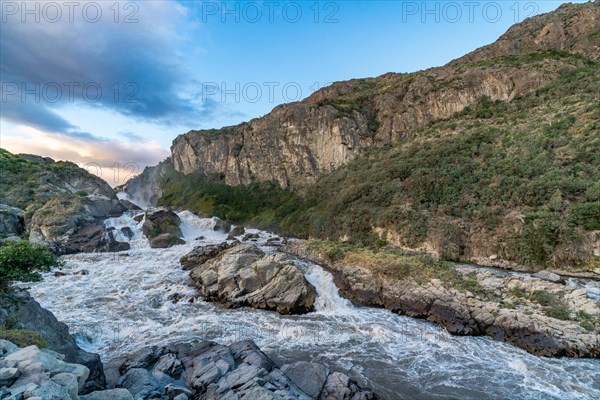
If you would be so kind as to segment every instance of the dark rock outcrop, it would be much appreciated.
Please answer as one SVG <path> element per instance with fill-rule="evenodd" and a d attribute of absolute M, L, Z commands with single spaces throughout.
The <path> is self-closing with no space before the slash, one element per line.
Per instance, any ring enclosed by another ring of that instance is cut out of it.
<path fill-rule="evenodd" d="M 38 333 L 47 341 L 49 349 L 53 350 L 64 355 L 67 362 L 81 364 L 89 368 L 89 375 L 82 391 L 87 392 L 104 388 L 106 382 L 102 363 L 99 356 L 85 351 L 78 347 L 74 339 L 69 333 L 68 327 L 57 319 L 51 312 L 43 308 L 24 291 L 19 291 L 10 296 L 0 296 L 0 326 L 11 326 L 15 329 L 27 329 Z"/>
<path fill-rule="evenodd" d="M 165 209 L 159 209 L 157 210 L 148 210 L 145 214 L 145 220 L 142 228 L 145 236 L 149 238 L 152 238 L 164 233 L 169 233 L 178 237 L 183 237 L 179 227 L 180 221 L 179 217 L 172 211 Z"/>
<path fill-rule="evenodd" d="M 151 248 L 169 248 L 173 246 L 178 245 L 185 244 L 185 241 L 178 237 L 170 233 L 163 233 L 155 237 L 149 239 L 149 243 Z"/>
<path fill-rule="evenodd" d="M 227 239 L 230 240 L 234 240 L 245 233 L 245 228 L 242 226 L 237 226 L 231 230 L 228 235 Z"/>
<path fill-rule="evenodd" d="M 139 206 L 128 200 L 124 199 L 120 199 L 119 201 L 122 206 L 129 210 L 137 211 L 142 210 Z"/>
<path fill-rule="evenodd" d="M 306 313 L 313 309 L 316 296 L 315 288 L 307 281 L 302 273 L 289 257 L 283 254 L 267 255 L 255 245 L 237 245 L 221 253 L 217 258 L 207 261 L 191 270 L 190 276 L 198 287 L 202 296 L 207 300 L 220 302 L 230 307 L 250 306 L 256 308 L 276 311 L 282 314 Z"/>
<path fill-rule="evenodd" d="M 203 342 L 192 344 L 182 344 L 163 348 L 153 347 L 144 349 L 126 358 L 119 368 L 120 376 L 118 386 L 126 387 L 136 399 L 169 398 L 182 394 L 198 400 L 237 398 L 268 399 L 347 399 L 366 400 L 378 398 L 371 390 L 361 388 L 345 374 L 338 372 L 331 373 L 326 366 L 315 363 L 298 363 L 280 368 L 251 341 L 247 340 L 226 346 L 211 342 Z M 310 366 L 307 374 L 305 370 L 306 365 Z M 311 378 L 317 378 L 317 382 L 312 382 Z"/>
<path fill-rule="evenodd" d="M 150 246 L 153 248 L 166 248 L 185 243 L 182 239 L 182 233 L 179 225 L 181 221 L 177 214 L 170 210 L 164 209 L 153 209 L 145 212 L 145 219 L 142 227 L 144 234 L 149 240 Z"/>
<path fill-rule="evenodd" d="M 135 204 L 143 206 L 156 206 L 159 198 L 161 197 L 163 192 L 160 184 L 163 178 L 173 171 L 172 163 L 170 157 L 153 167 L 146 167 L 142 173 L 131 179 L 121 186 L 117 187 L 117 191 L 122 191 L 128 194 L 129 197 Z"/>
<path fill-rule="evenodd" d="M 107 228 L 101 223 L 97 223 L 93 224 L 85 225 L 79 228 L 76 233 L 70 236 L 66 239 L 64 244 L 67 246 L 71 246 L 81 252 L 117 252 L 131 249 L 130 248 L 130 244 L 125 242 L 120 242 L 115 239 L 114 234 L 115 228 Z"/>
<path fill-rule="evenodd" d="M 24 211 L 18 208 L 0 204 L 0 238 L 11 237 L 18 237 L 25 232 Z"/>
<path fill-rule="evenodd" d="M 54 198 L 50 200 L 41 208 L 36 211 L 32 217 L 29 226 L 30 241 L 35 242 L 59 242 L 64 243 L 68 242 L 70 237 L 75 234 L 84 226 L 96 223 L 108 217 L 120 215 L 125 209 L 116 199 L 112 199 L 105 197 L 91 199 L 90 197 L 84 197 L 77 195 L 62 195 Z"/>

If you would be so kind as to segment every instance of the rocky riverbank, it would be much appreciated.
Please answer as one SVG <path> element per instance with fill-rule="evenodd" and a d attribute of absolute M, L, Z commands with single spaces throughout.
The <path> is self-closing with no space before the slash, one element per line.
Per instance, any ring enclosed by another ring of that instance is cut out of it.
<path fill-rule="evenodd" d="M 327 366 L 318 363 L 302 362 L 285 365 L 280 368 L 272 361 L 251 341 L 241 341 L 226 347 L 210 341 L 159 348 L 151 346 L 125 358 L 117 370 L 111 372 L 116 381 L 110 385 L 116 388 L 95 390 L 90 394 L 86 384 L 89 380 L 90 370 L 84 365 L 65 362 L 66 355 L 33 345 L 22 348 L 7 340 L 0 340 L 0 398 L 14 400 L 26 399 L 35 400 L 137 400 L 157 399 L 168 400 L 249 398 L 260 399 L 336 400 L 341 399 L 369 400 L 378 398 L 371 390 L 361 388 L 345 374 L 331 371 Z"/>
<path fill-rule="evenodd" d="M 600 358 L 600 327 L 597 323 L 600 313 L 599 304 L 587 297 L 584 290 L 537 278 L 527 278 L 519 276 L 497 276 L 487 272 L 463 272 L 465 285 L 460 288 L 451 287 L 440 279 L 434 278 L 420 284 L 411 279 L 396 279 L 382 275 L 368 267 L 359 263 L 334 262 L 327 256 L 311 248 L 306 240 L 292 240 L 282 250 L 298 257 L 318 263 L 334 275 L 334 281 L 344 296 L 360 304 L 385 308 L 397 313 L 437 322 L 451 333 L 458 335 L 486 335 L 499 340 L 509 342 L 535 355 Z"/>

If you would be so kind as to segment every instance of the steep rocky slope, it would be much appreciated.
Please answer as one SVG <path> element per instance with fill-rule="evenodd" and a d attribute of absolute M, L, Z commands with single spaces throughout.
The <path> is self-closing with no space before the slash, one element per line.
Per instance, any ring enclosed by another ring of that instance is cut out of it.
<path fill-rule="evenodd" d="M 600 6 L 597 2 L 580 5 L 563 5 L 555 12 L 534 17 L 514 26 L 496 42 L 439 68 L 408 74 L 389 73 L 376 78 L 338 82 L 315 93 L 304 101 L 279 106 L 266 116 L 235 126 L 206 131 L 192 131 L 175 139 L 171 149 L 174 169 L 184 174 L 198 173 L 217 178 L 231 185 L 247 184 L 256 181 L 273 181 L 283 186 L 299 186 L 346 163 L 366 148 L 390 143 L 433 121 L 449 117 L 486 96 L 493 100 L 509 101 L 533 92 L 557 77 L 561 71 L 578 68 L 578 57 L 566 57 L 570 54 L 597 61 L 600 53 Z M 538 57 L 518 60 L 525 54 L 544 52 Z"/>

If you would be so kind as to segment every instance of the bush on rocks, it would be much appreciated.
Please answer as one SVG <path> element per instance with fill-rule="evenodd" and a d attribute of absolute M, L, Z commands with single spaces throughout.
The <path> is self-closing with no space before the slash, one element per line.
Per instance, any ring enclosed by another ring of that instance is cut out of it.
<path fill-rule="evenodd" d="M 57 263 L 56 257 L 45 248 L 41 246 L 33 245 L 26 241 L 18 241 L 16 242 L 9 242 L 7 246 L 0 248 L 0 287 L 7 287 L 12 281 L 34 281 L 40 278 L 38 271 L 48 270 Z"/>

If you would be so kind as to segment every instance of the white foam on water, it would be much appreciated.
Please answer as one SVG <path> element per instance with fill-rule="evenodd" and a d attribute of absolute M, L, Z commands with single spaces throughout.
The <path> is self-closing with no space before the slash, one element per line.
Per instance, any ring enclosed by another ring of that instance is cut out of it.
<path fill-rule="evenodd" d="M 79 254 L 61 257 L 67 276 L 54 277 L 52 273 L 45 274 L 43 281 L 31 285 L 31 294 L 42 304 L 68 325 L 82 347 L 99 354 L 107 361 L 150 345 L 163 345 L 192 340 L 215 340 L 226 344 L 243 339 L 252 339 L 268 354 L 280 363 L 303 360 L 324 362 L 332 368 L 345 370 L 362 383 L 371 386 L 385 399 L 419 398 L 504 399 L 600 399 L 600 360 L 557 359 L 536 357 L 511 345 L 483 337 L 454 337 L 438 326 L 428 322 L 397 315 L 385 310 L 354 306 L 348 300 L 341 298 L 330 274 L 317 265 L 302 261 L 295 262 L 317 290 L 316 312 L 298 316 L 281 316 L 276 313 L 245 308 L 230 310 L 202 301 L 188 276 L 179 264 L 179 259 L 198 245 L 224 241 L 227 235 L 213 230 L 215 219 L 200 218 L 189 212 L 179 213 L 185 244 L 166 249 L 150 249 L 141 229 L 142 224 L 133 220 L 134 211 L 108 220 L 104 224 L 120 229 L 128 226 L 134 233 L 132 239 L 126 239 L 132 246 L 132 250 L 110 254 Z M 247 232 L 260 234 L 257 244 L 266 250 L 265 241 L 273 235 L 253 230 Z M 80 270 L 87 270 L 89 275 L 73 275 Z"/>

